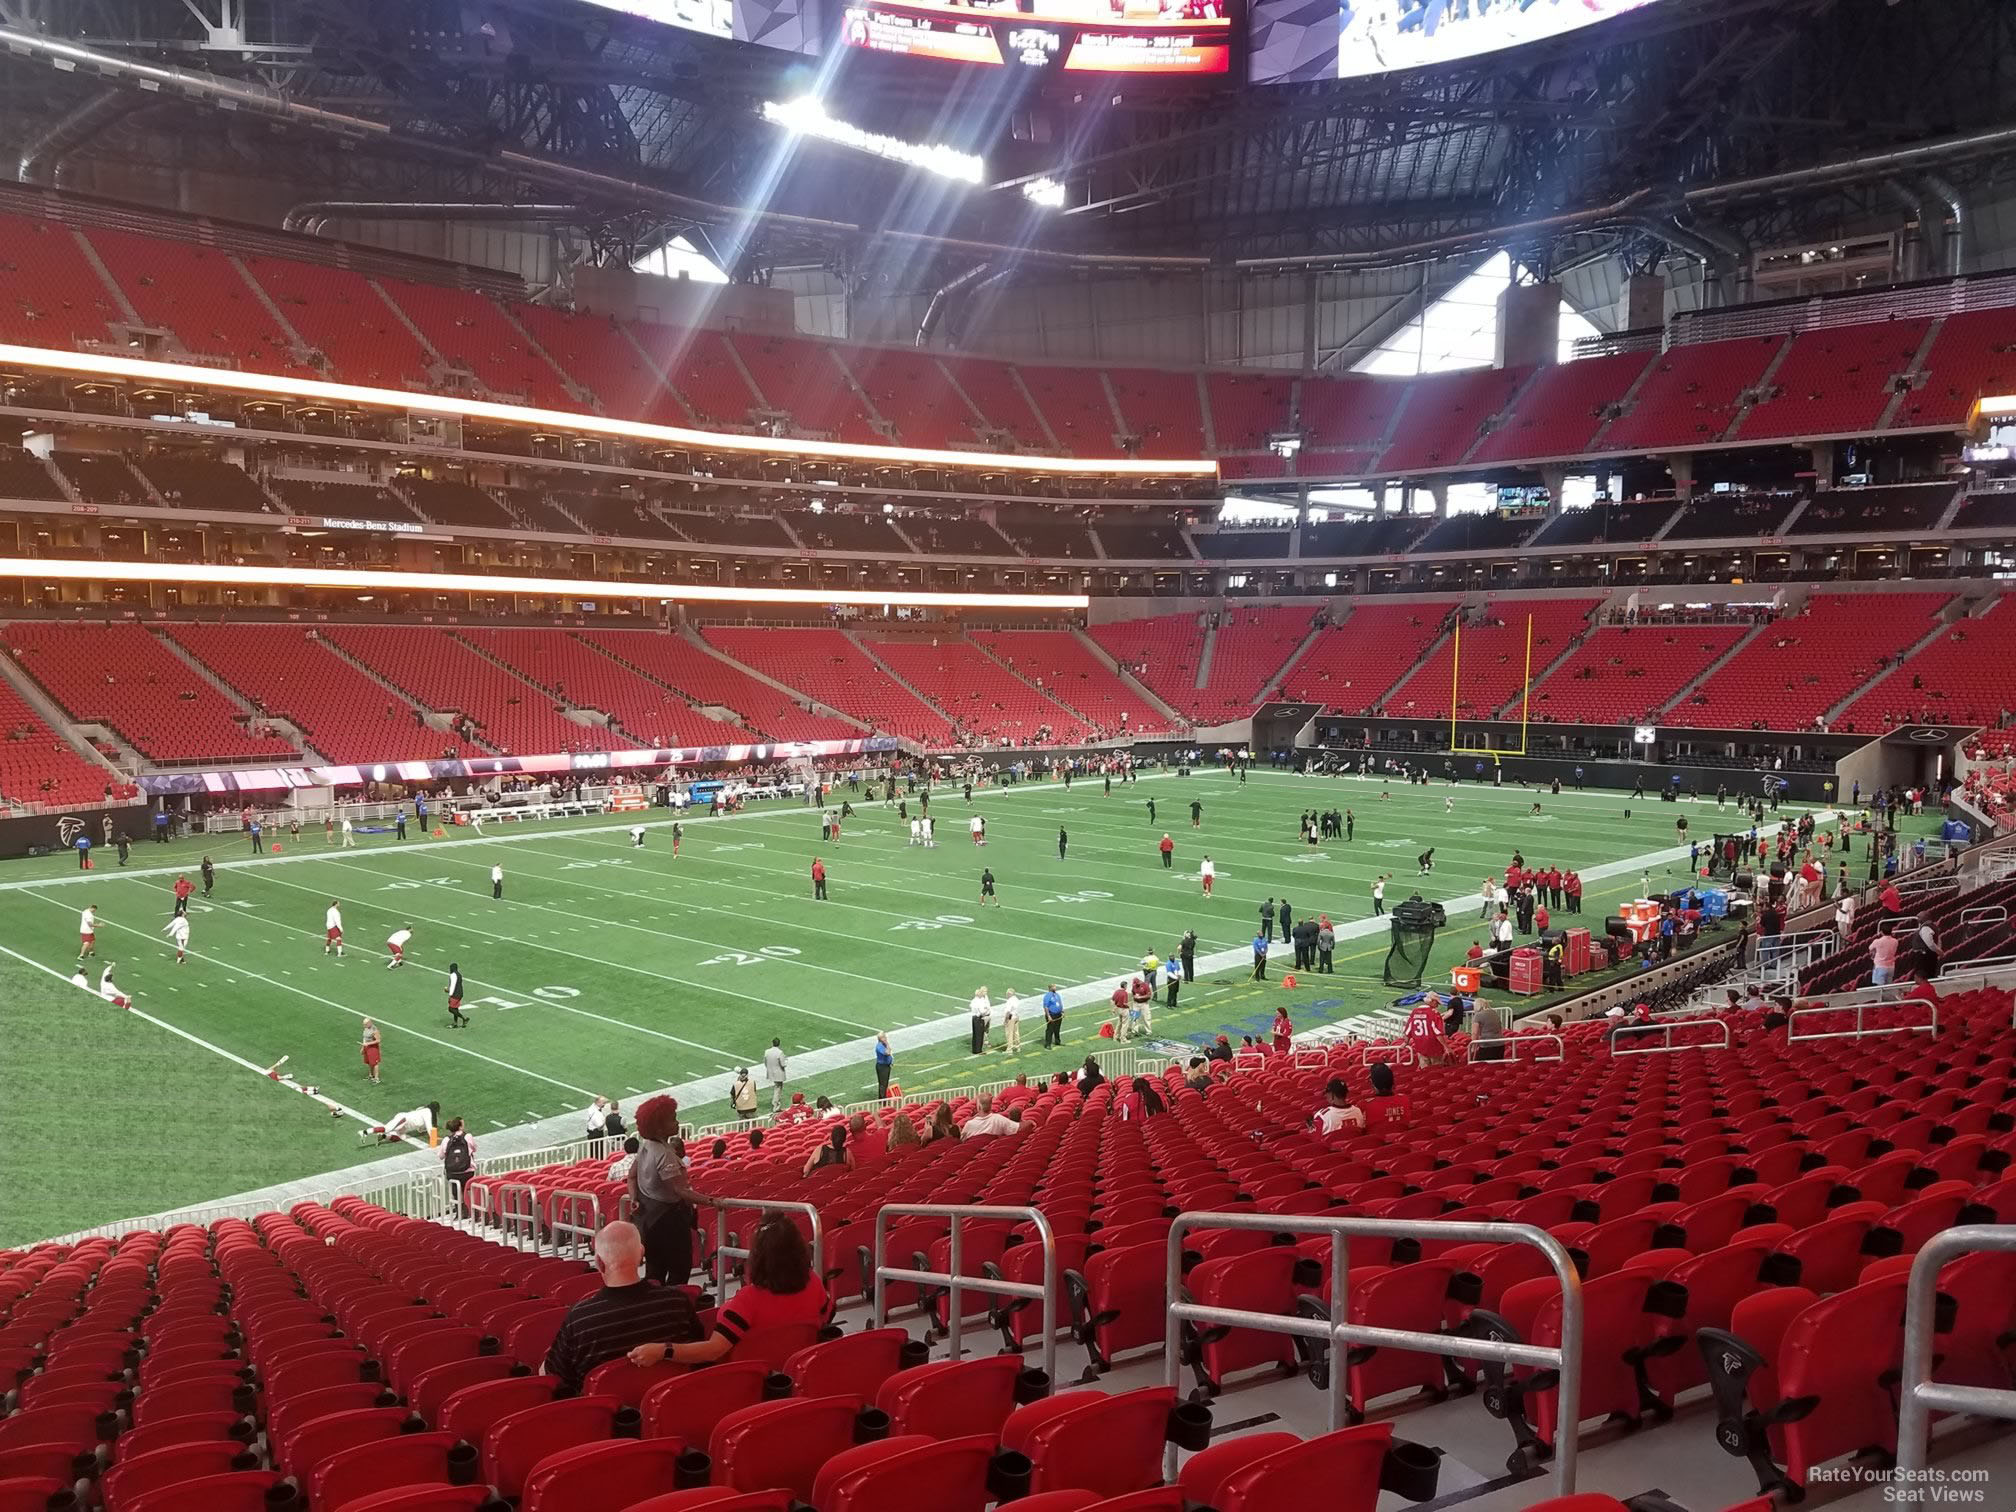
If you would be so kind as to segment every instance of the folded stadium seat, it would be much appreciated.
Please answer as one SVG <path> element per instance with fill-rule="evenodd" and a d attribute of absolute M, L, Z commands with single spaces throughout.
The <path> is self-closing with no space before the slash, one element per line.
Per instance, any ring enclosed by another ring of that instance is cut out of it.
<path fill-rule="evenodd" d="M 221 1440 L 173 1446 L 140 1455 L 124 1456 L 106 1472 L 98 1488 L 105 1512 L 131 1512 L 132 1504 L 145 1493 L 200 1478 L 259 1468 L 259 1457 L 245 1444 Z"/>
<path fill-rule="evenodd" d="M 1617 1272 L 1632 1257 L 1652 1247 L 1654 1235 L 1672 1215 L 1669 1205 L 1659 1205 L 1668 1209 L 1618 1218 L 1596 1225 L 1569 1247 L 1584 1278 L 1592 1279 Z"/>
<path fill-rule="evenodd" d="M 591 1369 L 582 1382 L 582 1395 L 612 1396 L 626 1406 L 639 1407 L 651 1389 L 662 1382 L 689 1374 L 689 1368 L 667 1360 L 650 1367 L 636 1367 L 625 1357 L 619 1356 Z"/>
<path fill-rule="evenodd" d="M 459 1487 L 444 1484 L 405 1486 L 369 1495 L 336 1508 L 331 1512 L 509 1512 L 509 1504 L 496 1497 L 489 1487 L 477 1485 Z"/>
<path fill-rule="evenodd" d="M 1182 1448 L 1201 1449 L 1209 1443 L 1210 1410 L 1195 1403 L 1178 1406 L 1175 1388 L 1163 1386 L 1113 1394 L 1090 1390 L 1069 1392 L 1018 1408 L 1002 1428 L 1001 1447 L 1024 1455 L 1031 1462 L 1030 1492 L 1081 1488 L 1114 1497 L 1159 1486 L 1163 1446 L 1172 1436 Z"/>
<path fill-rule="evenodd" d="M 1697 1336 L 1708 1367 L 1718 1413 L 1716 1439 L 1726 1451 L 1749 1460 L 1763 1494 L 1802 1491 L 1812 1466 L 1871 1445 L 1894 1454 L 1898 1413 L 1889 1389 L 1901 1362 L 1905 1276 L 1893 1274 L 1821 1300 L 1805 1287 L 1780 1288 L 1739 1302 L 1728 1330 L 1706 1329 Z"/>
<path fill-rule="evenodd" d="M 166 1418 L 143 1426 L 135 1425 L 119 1435 L 117 1446 L 120 1459 L 128 1458 L 163 1448 L 189 1443 L 229 1441 L 243 1447 L 252 1443 L 257 1435 L 257 1424 L 251 1416 L 225 1412 L 201 1412 Z M 4 1428 L 16 1419 L 0 1420 L 0 1447 L 5 1447 Z"/>
<path fill-rule="evenodd" d="M 818 1470 L 812 1502 L 822 1512 L 980 1512 L 995 1499 L 989 1485 L 989 1469 L 996 1445 L 992 1436 L 986 1434 L 943 1440 L 920 1434 L 896 1437 L 843 1450 Z"/>
<path fill-rule="evenodd" d="M 118 1435 L 118 1424 L 105 1415 L 88 1407 L 71 1406 L 28 1410 L 0 1419 L 0 1450 L 36 1445 L 58 1445 L 67 1447 L 77 1454 L 88 1451 Z"/>
<path fill-rule="evenodd" d="M 553 1401 L 561 1385 L 558 1377 L 547 1375 L 524 1375 L 483 1382 L 465 1387 L 451 1394 L 442 1404 L 432 1426 L 481 1445 L 490 1428 L 506 1416 Z"/>
<path fill-rule="evenodd" d="M 1187 1275 L 1184 1285 L 1192 1300 L 1205 1306 L 1286 1317 L 1296 1316 L 1295 1271 L 1300 1257 L 1292 1247 L 1276 1246 L 1250 1254 L 1202 1262 Z M 1205 1400 L 1220 1393 L 1227 1375 L 1269 1364 L 1292 1371 L 1296 1363 L 1295 1340 L 1290 1335 L 1259 1330 L 1185 1324 L 1185 1352 Z"/>
<path fill-rule="evenodd" d="M 1682 1251 L 1651 1251 L 1626 1263 L 1626 1269 L 1672 1283 L 1684 1292 L 1684 1310 L 1678 1314 L 1652 1315 L 1652 1339 L 1679 1338 L 1686 1347 L 1646 1353 L 1643 1363 L 1644 1379 L 1651 1392 L 1669 1409 L 1680 1392 L 1708 1382 L 1706 1362 L 1692 1342 L 1703 1328 L 1728 1329 L 1736 1306 L 1747 1297 L 1774 1286 L 1798 1283 L 1798 1265 L 1763 1243 L 1738 1243 L 1697 1255 Z"/>
<path fill-rule="evenodd" d="M 543 1311 L 521 1318 L 511 1325 L 508 1334 L 502 1336 L 503 1352 L 535 1371 L 540 1368 L 568 1310 L 564 1304 L 546 1304 Z"/>
<path fill-rule="evenodd" d="M 922 1434 L 941 1440 L 981 1434 L 996 1435 L 1017 1406 L 1044 1397 L 1050 1386 L 1040 1370 L 1025 1369 L 1018 1356 L 1004 1355 L 920 1364 L 886 1378 L 875 1397 L 875 1405 L 890 1417 L 892 1434 Z"/>
<path fill-rule="evenodd" d="M 1684 1247 L 1697 1254 L 1707 1253 L 1723 1247 L 1743 1224 L 1753 1202 L 1748 1187 L 1735 1187 L 1725 1192 L 1694 1203 L 1673 1214 L 1667 1221 L 1667 1225 L 1680 1231 L 1684 1238 Z"/>
<path fill-rule="evenodd" d="M 646 1438 L 677 1437 L 693 1445 L 710 1444 L 714 1428 L 728 1413 L 766 1401 L 766 1386 L 773 1373 L 762 1363 L 727 1361 L 699 1371 L 682 1371 L 647 1388 L 640 1404 Z M 607 1394 L 621 1397 L 621 1389 Z"/>
<path fill-rule="evenodd" d="M 1434 1496 L 1439 1452 L 1393 1438 L 1391 1423 L 1358 1425 L 1305 1440 L 1290 1434 L 1257 1434 L 1227 1441 L 1192 1455 L 1179 1473 L 1179 1486 L 1187 1502 L 1213 1507 L 1214 1512 L 1263 1512 L 1280 1507 L 1321 1505 L 1342 1512 L 1374 1512 L 1383 1487 L 1416 1502 Z"/>
<path fill-rule="evenodd" d="M 788 1490 L 776 1489 L 744 1493 L 723 1486 L 671 1492 L 631 1504 L 624 1512 L 791 1512 L 800 1505 Z"/>
<path fill-rule="evenodd" d="M 1090 1380 L 1110 1369 L 1119 1353 L 1163 1343 L 1165 1327 L 1167 1244 L 1159 1242 L 1088 1254 L 1083 1271 L 1067 1273 L 1075 1332 L 1088 1351 L 1088 1364 L 1084 1379 Z"/>
<path fill-rule="evenodd" d="M 0 1477 L 0 1512 L 46 1512 L 74 1508 L 77 1504 L 71 1485 L 65 1480 L 54 1477 Z"/>
<path fill-rule="evenodd" d="M 347 1409 L 310 1420 L 291 1430 L 288 1437 L 274 1445 L 274 1464 L 291 1475 L 303 1476 L 334 1453 L 362 1444 L 374 1443 L 425 1428 L 424 1421 L 404 1406 Z"/>
<path fill-rule="evenodd" d="M 282 1512 L 302 1506 L 297 1496 L 282 1500 L 272 1493 L 283 1484 L 279 1472 L 267 1470 L 245 1470 L 195 1478 L 141 1494 L 132 1500 L 127 1512 Z"/>
<path fill-rule="evenodd" d="M 708 1439 L 714 1482 L 740 1490 L 789 1489 L 803 1501 L 811 1499 L 815 1477 L 823 1464 L 853 1444 L 883 1435 L 887 1418 L 877 1410 L 864 1411 L 862 1400 L 851 1395 L 810 1399 L 786 1399 L 740 1408 L 722 1417 Z"/>
<path fill-rule="evenodd" d="M 1042 1329 L 1042 1305 L 1035 1299 L 1019 1297 L 994 1297 L 990 1320 L 1001 1331 L 1005 1347 L 1018 1351 L 1040 1340 Z M 1082 1275 L 1090 1249 L 1090 1237 L 1083 1235 L 1058 1235 L 1055 1246 L 1059 1290 L 1058 1325 L 1061 1330 L 1071 1330 L 1073 1305 L 1070 1289 L 1065 1279 L 1074 1270 Z M 1008 1249 L 997 1266 L 982 1268 L 990 1278 L 1025 1284 L 1041 1285 L 1044 1272 L 1043 1248 L 1040 1243 L 1025 1243 Z M 1160 1232 L 1151 1235 L 1148 1224 L 1127 1225 L 1128 1243 L 1163 1244 L 1167 1237 L 1168 1219 L 1153 1220 Z M 1101 1248 L 1121 1247 L 1119 1233 L 1101 1232 L 1108 1241 Z"/>
<path fill-rule="evenodd" d="M 407 1393 L 421 1376 L 437 1366 L 483 1355 L 487 1344 L 490 1353 L 497 1353 L 497 1340 L 475 1327 L 445 1322 L 440 1324 L 407 1331 L 389 1343 L 382 1355 L 387 1381 L 397 1390 Z"/>
<path fill-rule="evenodd" d="M 442 1405 L 465 1386 L 480 1385 L 486 1381 L 500 1381 L 525 1369 L 509 1355 L 475 1355 L 469 1359 L 457 1359 L 425 1371 L 407 1383 L 405 1402 L 431 1424 L 442 1416 Z"/>
<path fill-rule="evenodd" d="M 548 1456 L 577 1445 L 609 1439 L 617 1433 L 620 1417 L 633 1415 L 613 1398 L 578 1397 L 555 1400 L 514 1412 L 493 1422 L 481 1440 L 484 1479 L 507 1498 L 519 1498 L 528 1474 Z"/>
<path fill-rule="evenodd" d="M 922 1364 L 929 1353 L 922 1341 L 913 1341 L 904 1328 L 884 1328 L 864 1331 L 817 1343 L 794 1352 L 782 1362 L 782 1373 L 793 1379 L 796 1395 L 806 1397 L 849 1394 L 872 1400 L 886 1381 L 908 1365 Z"/>
<path fill-rule="evenodd" d="M 1636 1425 L 1648 1409 L 1663 1412 L 1663 1406 L 1641 1389 L 1637 1368 L 1649 1346 L 1671 1350 L 1685 1341 L 1673 1338 L 1652 1346 L 1650 1313 L 1654 1307 L 1676 1308 L 1683 1302 L 1644 1274 L 1622 1271 L 1584 1282 L 1581 1289 L 1584 1324 L 1579 1409 L 1582 1419 L 1599 1416 Z M 1517 1444 L 1506 1462 L 1515 1473 L 1532 1469 L 1551 1455 L 1557 1432 L 1559 1370 L 1517 1367 L 1510 1371 L 1496 1362 L 1483 1362 L 1487 1410 L 1511 1423 Z M 1563 1308 L 1560 1281 L 1553 1276 L 1519 1283 L 1506 1292 L 1500 1313 L 1473 1313 L 1462 1331 L 1477 1337 L 1557 1349 L 1560 1345 Z"/>
<path fill-rule="evenodd" d="M 655 1439 L 582 1444 L 547 1456 L 527 1476 L 521 1505 L 524 1512 L 569 1512 L 592 1507 L 621 1508 L 666 1492 L 705 1487 L 710 1463 L 704 1453 L 687 1449 L 679 1439 Z"/>
<path fill-rule="evenodd" d="M 335 1385 L 379 1380 L 378 1367 L 363 1353 L 352 1345 L 338 1348 L 313 1347 L 312 1352 L 292 1351 L 263 1373 L 262 1387 L 269 1407 L 300 1393 Z"/>
<path fill-rule="evenodd" d="M 301 1428 L 311 1422 L 339 1413 L 370 1408 L 398 1407 L 399 1398 L 379 1382 L 356 1382 L 300 1394 L 272 1408 L 267 1414 L 265 1428 L 267 1443 L 272 1446 L 284 1444 Z"/>
<path fill-rule="evenodd" d="M 1779 1248 L 1800 1264 L 1800 1285 L 1824 1295 L 1844 1291 L 1855 1284 L 1866 1261 L 1896 1250 L 1872 1247 L 1871 1234 L 1885 1213 L 1881 1204 L 1857 1202 L 1846 1206 L 1827 1218 L 1788 1237 Z"/>
<path fill-rule="evenodd" d="M 313 1508 L 334 1510 L 377 1492 L 422 1485 L 474 1482 L 480 1463 L 476 1447 L 445 1432 L 411 1432 L 384 1440 L 357 1444 L 333 1453 L 296 1472 Z"/>
<path fill-rule="evenodd" d="M 818 1342 L 822 1330 L 816 1325 L 807 1323 L 774 1325 L 750 1330 L 736 1341 L 728 1358 L 733 1362 L 759 1363 L 772 1370 L 781 1370 L 790 1357 Z"/>
<path fill-rule="evenodd" d="M 962 1227 L 962 1275 L 976 1279 L 984 1277 L 986 1265 L 999 1263 L 1005 1255 L 1011 1224 L 1001 1221 L 967 1224 Z M 949 1287 L 928 1287 L 923 1289 L 927 1310 L 937 1331 L 949 1331 Z M 948 1275 L 951 1269 L 950 1235 L 933 1241 L 926 1253 L 926 1269 Z M 971 1318 L 986 1315 L 994 1299 L 985 1293 L 965 1289 L 961 1298 L 962 1317 Z M 1154 1212 L 1161 1211 L 1159 1201 Z"/>

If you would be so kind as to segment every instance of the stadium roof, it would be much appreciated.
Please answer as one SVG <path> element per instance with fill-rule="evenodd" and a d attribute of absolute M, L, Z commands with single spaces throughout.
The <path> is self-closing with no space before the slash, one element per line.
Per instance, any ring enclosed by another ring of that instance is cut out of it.
<path fill-rule="evenodd" d="M 1529 268 L 1557 270 L 1615 254 L 1649 263 L 1676 249 L 1702 257 L 1830 235 L 1900 200 L 1967 196 L 2016 148 L 2016 97 L 1998 72 L 2016 52 L 2016 6 L 1988 0 L 1666 0 L 1600 30 L 1423 73 L 1276 87 L 1100 86 L 1098 99 L 1038 95 L 1026 74 L 951 75 L 938 66 L 852 56 L 836 67 L 759 47 L 719 41 L 553 0 L 0 0 L 0 127 L 22 147 L 21 177 L 122 194 L 194 169 L 280 185 L 314 184 L 317 200 L 544 203 L 547 218 L 577 220 L 593 253 L 615 258 L 685 231 L 742 275 L 812 260 L 863 278 L 935 281 L 960 266 L 1069 258 L 1081 265 L 1367 266 L 1510 246 Z M 986 154 L 989 184 L 969 189 L 851 154 L 790 140 L 760 118 L 761 102 L 818 90 L 853 125 Z M 1021 180 L 1041 173 L 1066 184 L 1064 207 L 1039 211 L 1020 195 Z M 86 50 L 58 60 L 52 42 Z"/>

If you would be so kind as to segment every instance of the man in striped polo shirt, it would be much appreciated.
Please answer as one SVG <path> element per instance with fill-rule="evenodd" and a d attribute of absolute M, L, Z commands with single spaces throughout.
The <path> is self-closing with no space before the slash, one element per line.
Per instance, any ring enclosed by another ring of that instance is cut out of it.
<path fill-rule="evenodd" d="M 640 1233 L 633 1223 L 618 1221 L 605 1225 L 597 1234 L 594 1247 L 595 1262 L 604 1282 L 600 1290 L 572 1305 L 550 1346 L 543 1369 L 558 1378 L 567 1390 L 579 1391 L 587 1375 L 598 1365 L 623 1357 L 638 1344 L 669 1341 L 694 1342 L 701 1337 L 695 1310 L 686 1292 L 643 1279 L 644 1249 Z"/>

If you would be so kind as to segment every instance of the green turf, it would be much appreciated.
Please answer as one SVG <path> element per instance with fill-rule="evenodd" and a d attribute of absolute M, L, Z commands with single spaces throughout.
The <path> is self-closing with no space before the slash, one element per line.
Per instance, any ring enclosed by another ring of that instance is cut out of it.
<path fill-rule="evenodd" d="M 0 1207 L 0 1243 L 218 1196 L 367 1159 L 355 1125 L 189 1041 L 108 1008 L 24 961 L 69 973 L 82 903 L 100 907 L 99 949 L 143 1010 L 259 1067 L 288 1055 L 290 1072 L 375 1119 L 436 1098 L 480 1135 L 580 1108 L 597 1091 L 624 1099 L 755 1062 L 774 1033 L 793 1054 L 962 1013 L 975 986 L 1039 996 L 1044 985 L 1107 982 L 1194 926 L 1202 953 L 1244 945 L 1268 893 L 1342 923 L 1369 915 L 1371 878 L 1391 871 L 1388 896 L 1464 897 L 1520 847 L 1530 862 L 1588 869 L 1671 846 L 1675 808 L 1596 792 L 1548 797 L 1537 820 L 1525 791 L 1462 787 L 1406 787 L 1256 772 L 1247 786 L 1218 773 L 1103 788 L 1096 782 L 978 792 L 991 843 L 976 852 L 956 788 L 935 794 L 940 845 L 916 850 L 893 811 L 865 802 L 839 842 L 822 846 L 814 813 L 781 805 L 720 821 L 689 821 L 678 860 L 662 827 L 638 850 L 624 833 L 633 816 L 493 829 L 483 842 L 363 837 L 350 853 L 328 849 L 318 829 L 284 847 L 300 860 L 251 867 L 238 837 L 137 848 L 127 876 L 111 860 L 86 878 L 64 857 L 0 866 L 0 988 L 6 1000 L 0 1178 L 12 1199 Z M 1261 986 L 1230 969 L 1185 990 L 1180 1013 L 1157 1013 L 1158 1039 L 1256 1031 L 1284 1001 L 1301 1029 L 1389 1004 L 1378 974 L 1387 946 L 1379 937 L 1340 942 L 1337 976 Z M 897 1077 L 909 1092 L 1061 1067 L 1100 1047 L 1095 1010 L 1070 1013 L 1063 1051 L 1042 1052 L 1032 1028 L 1018 1057 L 966 1055 L 963 1034 L 901 1054 Z M 219 860 L 217 896 L 193 911 L 192 959 L 179 969 L 163 936 L 173 878 L 129 872 L 193 862 L 205 847 Z M 1354 808 L 1357 840 L 1311 851 L 1294 838 L 1300 809 Z M 795 1086 L 849 1100 L 873 1092 L 867 1054 Z M 1639 866 L 1588 887 L 1583 917 L 1594 922 L 1641 888 Z M 1473 936 L 1475 913 L 1458 906 L 1437 946 L 1434 976 L 1442 977 Z M 441 972 L 452 959 L 468 978 L 472 1027 L 449 1028 Z M 384 1028 L 384 1085 L 367 1083 L 356 1049 L 363 1014 Z M 341 962 L 322 954 L 322 910 L 333 897 L 343 903 L 350 952 Z M 382 941 L 402 922 L 416 930 L 406 968 L 388 971 Z M 813 902 L 807 868 L 816 852 L 831 871 L 830 902 Z M 1196 864 L 1207 850 L 1218 863 L 1218 898 L 1200 898 Z M 1689 806 L 1696 837 L 1737 816 Z M 999 878 L 999 907 L 978 905 L 982 863 Z M 1163 870 L 1154 844 L 1165 829 L 1177 839 L 1176 869 Z M 507 898 L 490 898 L 491 862 L 506 866 Z M 1415 855 L 1436 846 L 1434 878 L 1416 878 Z M 726 1105 L 687 1106 L 692 1121 L 727 1117 Z M 1190 828 L 1190 798 L 1204 801 L 1203 829 Z M 1056 856 L 1059 824 L 1072 833 L 1068 860 Z M 1685 862 L 1655 868 L 1677 881 Z"/>

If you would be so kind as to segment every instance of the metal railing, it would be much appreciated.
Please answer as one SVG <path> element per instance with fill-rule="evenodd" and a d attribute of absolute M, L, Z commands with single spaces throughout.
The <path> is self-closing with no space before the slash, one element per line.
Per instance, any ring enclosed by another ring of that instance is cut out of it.
<path fill-rule="evenodd" d="M 1417 1058 L 1411 1043 L 1404 1040 L 1389 1041 L 1375 1040 L 1366 1043 L 1362 1057 L 1362 1064 L 1369 1066 L 1377 1061 L 1388 1061 L 1397 1066 L 1413 1066 Z"/>
<path fill-rule="evenodd" d="M 1056 1236 L 1047 1217 L 1038 1208 L 1014 1206 L 901 1204 L 882 1206 L 876 1213 L 870 1280 L 872 1290 L 871 1327 L 881 1328 L 886 1320 L 885 1281 L 947 1287 L 948 1358 L 954 1362 L 961 1357 L 963 1333 L 963 1297 L 966 1292 L 1040 1301 L 1042 1309 L 1042 1368 L 1048 1380 L 1055 1384 L 1059 1293 L 1061 1284 Z M 1044 1252 L 1042 1284 L 962 1275 L 964 1221 L 1012 1220 L 1035 1223 Z M 887 1265 L 888 1220 L 892 1217 L 942 1217 L 950 1219 L 948 1270 L 942 1273 Z"/>
<path fill-rule="evenodd" d="M 823 1225 L 816 1205 L 800 1202 L 728 1197 L 718 1197 L 715 1217 L 716 1238 L 714 1258 L 715 1296 L 725 1301 L 728 1263 L 731 1259 L 747 1259 L 749 1252 L 747 1245 L 729 1245 L 728 1210 L 734 1208 L 758 1213 L 783 1212 L 803 1214 L 809 1219 L 809 1242 L 816 1273 L 824 1267 Z"/>
<path fill-rule="evenodd" d="M 1178 1214 L 1172 1221 L 1167 1243 L 1165 1383 L 1180 1388 L 1184 1323 L 1247 1329 L 1327 1342 L 1331 1351 L 1328 1378 L 1329 1426 L 1332 1432 L 1348 1426 L 1348 1373 L 1344 1358 L 1347 1348 L 1362 1345 L 1551 1370 L 1558 1372 L 1554 1485 L 1556 1495 L 1572 1495 L 1576 1480 L 1584 1319 L 1579 1272 L 1567 1251 L 1553 1236 L 1531 1225 L 1212 1212 Z M 1353 1237 L 1521 1245 L 1541 1250 L 1561 1282 L 1563 1303 L 1560 1345 L 1556 1348 L 1349 1323 L 1349 1242 Z M 1331 1237 L 1330 1317 L 1326 1320 L 1214 1307 L 1183 1300 L 1183 1234 L 1203 1227 Z M 1165 1479 L 1175 1481 L 1177 1445 L 1165 1448 Z"/>
<path fill-rule="evenodd" d="M 1982 905 L 1965 909 L 1959 914 L 1958 925 L 1963 928 L 1973 924 L 1984 923 L 2007 923 L 2009 919 L 2008 908 L 1997 905 Z"/>
<path fill-rule="evenodd" d="M 1619 1025 L 1611 1030 L 1607 1038 L 1612 1056 L 1676 1053 L 1687 1051 L 1730 1048 L 1733 1042 L 1731 1026 L 1727 1019 L 1711 1016 L 1697 1016 L 1675 1021 Z M 1674 1032 L 1693 1030 L 1704 1026 L 1711 1026 L 1720 1032 L 1718 1038 L 1674 1044 Z M 1628 1049 L 1620 1048 L 1619 1040 L 1662 1035 L 1661 1044 Z"/>
<path fill-rule="evenodd" d="M 496 1183 L 491 1186 L 493 1216 L 500 1236 L 507 1242 L 517 1243 L 536 1252 L 539 1243 L 540 1223 L 537 1188 L 529 1183 Z M 522 1208 L 518 1195 L 522 1194 Z"/>
<path fill-rule="evenodd" d="M 601 1226 L 599 1202 L 594 1194 L 582 1190 L 550 1189 L 544 1195 L 548 1207 L 541 1245 L 550 1241 L 555 1258 L 579 1258 L 593 1248 L 595 1236 Z"/>
<path fill-rule="evenodd" d="M 2016 1391 L 1939 1383 L 1932 1380 L 1938 1278 L 1943 1263 L 1952 1257 L 1975 1252 L 2016 1250 L 2016 1225 L 1963 1225 L 1935 1234 L 1919 1251 L 1910 1270 L 1905 1311 L 1897 1448 L 1891 1492 L 1904 1507 L 1921 1507 L 1928 1460 L 1931 1412 L 1938 1411 L 2016 1420 Z"/>
<path fill-rule="evenodd" d="M 613 1162 L 623 1154 L 623 1137 L 598 1136 L 509 1154 L 478 1158 L 474 1174 L 485 1176 L 505 1175 L 552 1165 L 570 1164 L 583 1159 L 607 1159 Z"/>
<path fill-rule="evenodd" d="M 1878 1000 L 1795 1008 L 1787 1018 L 1787 1044 L 1846 1038 L 1854 1039 L 1900 1033 L 1924 1033 L 1936 1035 L 1938 1031 L 1938 1004 L 1932 999 L 1917 997 L 1888 1001 Z M 1866 1010 L 1873 1008 L 1921 1007 L 1926 1010 L 1927 1021 L 1923 1023 L 1907 1023 L 1871 1026 L 1866 1023 Z M 1855 1023 L 1854 1029 L 1805 1033 L 1799 1033 L 1799 1022 L 1803 1017 L 1810 1022 L 1816 1015 L 1854 1013 Z"/>
<path fill-rule="evenodd" d="M 1466 1063 L 1472 1063 L 1487 1060 L 1477 1053 L 1481 1047 L 1512 1047 L 1510 1056 L 1487 1058 L 1489 1063 L 1510 1065 L 1519 1063 L 1556 1062 L 1565 1060 L 1565 1043 L 1561 1035 L 1545 1032 L 1529 1032 L 1509 1036 L 1471 1039 L 1466 1050 Z M 1525 1055 L 1520 1054 L 1521 1046 L 1538 1048 L 1550 1044 L 1555 1052 L 1550 1055 L 1541 1054 Z"/>

